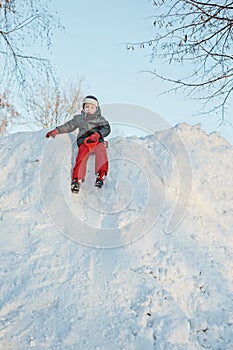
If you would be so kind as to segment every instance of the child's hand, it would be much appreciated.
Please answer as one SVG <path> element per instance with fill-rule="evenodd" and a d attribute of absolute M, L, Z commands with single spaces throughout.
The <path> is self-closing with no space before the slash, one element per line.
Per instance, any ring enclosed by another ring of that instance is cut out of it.
<path fill-rule="evenodd" d="M 46 138 L 53 137 L 51 138 L 55 138 L 59 133 L 58 129 L 53 129 L 55 130 L 50 131 L 46 134 Z"/>
<path fill-rule="evenodd" d="M 88 139 L 90 142 L 94 142 L 95 143 L 99 141 L 100 136 L 98 132 L 95 132 L 95 133 L 88 137 Z"/>

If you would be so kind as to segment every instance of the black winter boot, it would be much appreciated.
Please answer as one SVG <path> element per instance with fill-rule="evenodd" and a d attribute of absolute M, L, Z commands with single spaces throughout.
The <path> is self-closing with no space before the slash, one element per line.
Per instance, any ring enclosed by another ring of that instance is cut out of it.
<path fill-rule="evenodd" d="M 95 186 L 99 188 L 100 188 L 102 187 L 104 183 L 105 173 L 101 173 L 99 174 L 98 174 L 96 179 Z"/>
<path fill-rule="evenodd" d="M 73 181 L 72 179 L 71 187 L 71 191 L 74 193 L 79 193 L 82 181 L 83 180 L 74 179 Z"/>

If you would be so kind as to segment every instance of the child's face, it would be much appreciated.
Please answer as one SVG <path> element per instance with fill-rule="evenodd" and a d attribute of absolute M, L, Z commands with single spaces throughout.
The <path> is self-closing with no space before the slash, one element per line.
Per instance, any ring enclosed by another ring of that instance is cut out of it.
<path fill-rule="evenodd" d="M 84 105 L 84 109 L 85 113 L 90 114 L 94 114 L 97 109 L 97 107 L 93 104 L 87 103 Z"/>

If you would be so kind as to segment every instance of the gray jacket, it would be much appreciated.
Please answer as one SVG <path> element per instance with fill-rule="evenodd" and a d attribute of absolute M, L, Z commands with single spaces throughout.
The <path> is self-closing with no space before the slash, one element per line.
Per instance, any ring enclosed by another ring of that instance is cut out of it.
<path fill-rule="evenodd" d="M 79 132 L 77 138 L 77 144 L 78 146 L 83 143 L 85 138 L 97 131 L 100 135 L 100 142 L 103 142 L 105 137 L 111 132 L 110 124 L 108 122 L 101 114 L 101 110 L 99 106 L 93 115 L 87 114 L 82 110 L 80 115 L 75 115 L 73 119 L 55 128 L 61 133 L 68 133 L 73 131 L 79 127 Z"/>

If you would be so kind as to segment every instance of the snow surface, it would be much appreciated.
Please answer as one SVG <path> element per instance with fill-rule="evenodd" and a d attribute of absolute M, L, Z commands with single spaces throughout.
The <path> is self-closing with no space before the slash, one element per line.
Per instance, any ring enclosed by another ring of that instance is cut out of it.
<path fill-rule="evenodd" d="M 197 125 L 180 124 L 168 130 L 143 137 L 132 137 L 110 138 L 108 151 L 110 162 L 109 175 L 102 190 L 94 188 L 94 157 L 90 156 L 87 177 L 80 194 L 76 196 L 70 193 L 70 175 L 76 152 L 75 135 L 59 135 L 55 140 L 46 140 L 45 135 L 46 131 L 19 133 L 0 139 L 0 190 L 1 269 L 0 306 L 0 350 L 48 350 L 153 350 L 196 350 L 200 349 L 233 350 L 233 162 L 233 148 L 217 133 L 208 135 Z"/>

